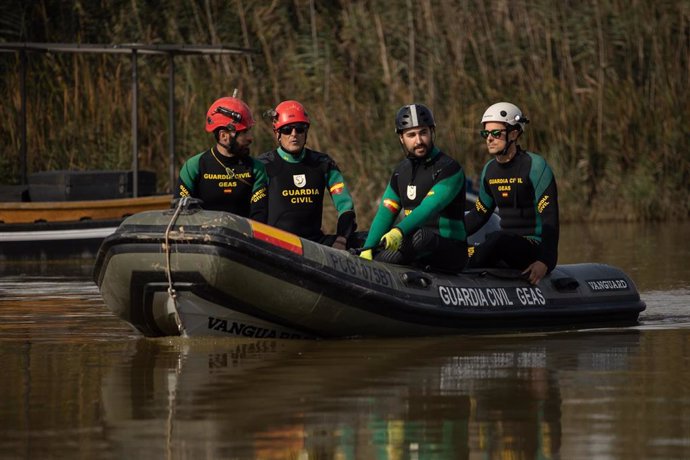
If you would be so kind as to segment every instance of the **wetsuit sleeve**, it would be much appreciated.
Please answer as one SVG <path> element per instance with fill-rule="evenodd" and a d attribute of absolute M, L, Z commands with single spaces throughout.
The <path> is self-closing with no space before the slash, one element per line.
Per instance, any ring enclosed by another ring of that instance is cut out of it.
<path fill-rule="evenodd" d="M 336 235 L 346 237 L 344 238 L 349 238 L 351 234 L 357 229 L 355 211 L 346 211 L 341 214 L 338 218 L 336 229 Z"/>
<path fill-rule="evenodd" d="M 257 160 L 253 160 L 253 171 L 254 181 L 250 205 L 250 218 L 263 223 L 267 223 L 268 211 L 267 187 L 268 179 L 264 163 Z"/>
<path fill-rule="evenodd" d="M 334 163 L 332 163 L 328 170 L 327 181 L 329 193 L 333 201 L 335 207 L 339 215 L 346 212 L 355 210 L 352 197 L 345 183 L 344 177 L 338 168 Z"/>
<path fill-rule="evenodd" d="M 488 186 L 487 170 L 489 169 L 490 162 L 485 165 L 485 166 L 482 172 L 480 183 L 480 187 L 477 199 L 475 203 L 475 207 L 469 211 L 465 216 L 465 223 L 468 237 L 469 236 L 475 233 L 488 221 L 495 209 L 496 205 L 493 197 Z"/>
<path fill-rule="evenodd" d="M 197 190 L 196 189 L 196 185 L 199 173 L 199 167 L 200 159 L 203 153 L 203 152 L 188 159 L 181 168 L 178 180 L 178 185 L 176 195 L 177 198 L 188 197 L 196 197 Z"/>
<path fill-rule="evenodd" d="M 454 200 L 456 196 L 463 188 L 465 177 L 463 172 L 459 165 L 454 163 L 453 174 L 437 182 L 430 190 L 418 206 L 396 226 L 402 231 L 403 235 L 407 235 L 421 227 L 434 216 L 439 213 Z"/>
<path fill-rule="evenodd" d="M 538 259 L 547 265 L 549 272 L 554 269 L 557 263 L 558 253 L 559 229 L 559 211 L 556 182 L 552 171 L 546 162 L 542 157 L 533 157 L 532 169 L 530 173 L 530 179 L 534 186 L 535 192 L 535 204 L 538 228 L 537 233 L 541 233 L 540 253 Z M 541 228 L 541 232 L 539 232 L 539 225 Z"/>
<path fill-rule="evenodd" d="M 375 216 L 372 222 L 364 247 L 367 248 L 372 248 L 377 246 L 381 238 L 391 227 L 401 208 L 401 201 L 399 196 L 395 191 L 395 187 L 396 175 L 394 175 L 388 185 L 384 193 Z"/>
<path fill-rule="evenodd" d="M 337 236 L 343 236 L 347 238 L 356 230 L 356 219 L 352 197 L 348 189 L 342 174 L 335 162 L 330 160 L 327 175 L 327 184 L 329 193 L 336 209 L 338 213 L 338 220 L 336 228 L 336 232 Z"/>

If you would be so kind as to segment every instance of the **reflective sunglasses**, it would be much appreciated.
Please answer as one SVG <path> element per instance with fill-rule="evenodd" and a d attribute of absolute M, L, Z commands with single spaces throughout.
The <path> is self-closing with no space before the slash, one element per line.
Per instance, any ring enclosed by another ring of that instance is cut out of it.
<path fill-rule="evenodd" d="M 507 131 L 507 129 L 496 129 L 492 130 L 482 130 L 479 132 L 482 138 L 486 139 L 490 134 L 494 139 L 499 139 L 502 135 L 502 133 Z"/>
<path fill-rule="evenodd" d="M 297 134 L 302 134 L 307 131 L 309 125 L 302 123 L 297 124 L 292 124 L 283 126 L 277 129 L 279 133 L 285 135 L 290 135 L 294 129 Z"/>

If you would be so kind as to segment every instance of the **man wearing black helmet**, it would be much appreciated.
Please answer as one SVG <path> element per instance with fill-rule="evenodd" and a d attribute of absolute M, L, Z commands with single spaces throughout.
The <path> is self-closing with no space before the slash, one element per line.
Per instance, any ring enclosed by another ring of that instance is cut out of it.
<path fill-rule="evenodd" d="M 504 266 L 521 270 L 531 284 L 536 284 L 556 266 L 558 253 L 559 217 L 556 181 L 550 167 L 540 155 L 523 150 L 517 143 L 528 121 L 516 105 L 506 102 L 500 102 L 488 107 L 481 120 L 484 129 L 479 132 L 486 139 L 487 152 L 494 157 L 485 166 L 482 172 L 478 197 L 474 208 L 466 217 L 468 235 L 473 235 L 489 218 L 498 206 L 501 230 L 488 234 L 485 242 L 477 246 L 468 264 L 468 268 Z"/>
<path fill-rule="evenodd" d="M 464 171 L 457 162 L 434 145 L 435 123 L 431 110 L 420 104 L 410 104 L 399 109 L 396 116 L 396 133 L 406 158 L 396 166 L 384 194 L 366 240 L 361 257 L 371 260 L 373 256 L 372 248 L 383 247 L 383 251 L 376 254 L 375 259 L 379 261 L 400 264 L 410 264 L 450 271 L 460 271 L 467 261 L 467 249 L 464 213 L 466 195 Z M 402 210 L 402 219 L 396 224 L 396 218 Z"/>

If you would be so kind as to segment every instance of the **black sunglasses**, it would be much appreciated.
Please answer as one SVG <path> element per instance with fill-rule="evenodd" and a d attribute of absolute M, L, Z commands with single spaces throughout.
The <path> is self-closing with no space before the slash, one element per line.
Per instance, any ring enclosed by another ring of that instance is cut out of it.
<path fill-rule="evenodd" d="M 297 134 L 302 134 L 308 130 L 308 124 L 298 123 L 300 124 L 292 124 L 283 126 L 277 129 L 279 133 L 285 135 L 290 135 L 294 129 Z"/>
<path fill-rule="evenodd" d="M 480 130 L 479 134 L 480 133 L 481 137 L 486 139 L 490 134 L 494 139 L 499 139 L 502 135 L 502 133 L 507 131 L 507 129 L 495 129 L 493 130 Z"/>

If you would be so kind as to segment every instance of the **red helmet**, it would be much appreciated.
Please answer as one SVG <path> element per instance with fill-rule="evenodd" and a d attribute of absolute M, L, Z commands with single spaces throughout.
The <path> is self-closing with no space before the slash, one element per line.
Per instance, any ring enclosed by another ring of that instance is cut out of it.
<path fill-rule="evenodd" d="M 273 128 L 276 130 L 286 125 L 296 123 L 305 123 L 309 126 L 310 122 L 309 118 L 304 108 L 298 101 L 291 100 L 280 102 L 272 112 L 273 118 Z"/>
<path fill-rule="evenodd" d="M 247 104 L 239 99 L 232 97 L 222 97 L 214 102 L 207 111 L 205 127 L 207 132 L 213 132 L 219 128 L 232 129 L 239 132 L 251 128 L 255 123 L 251 112 Z"/>

